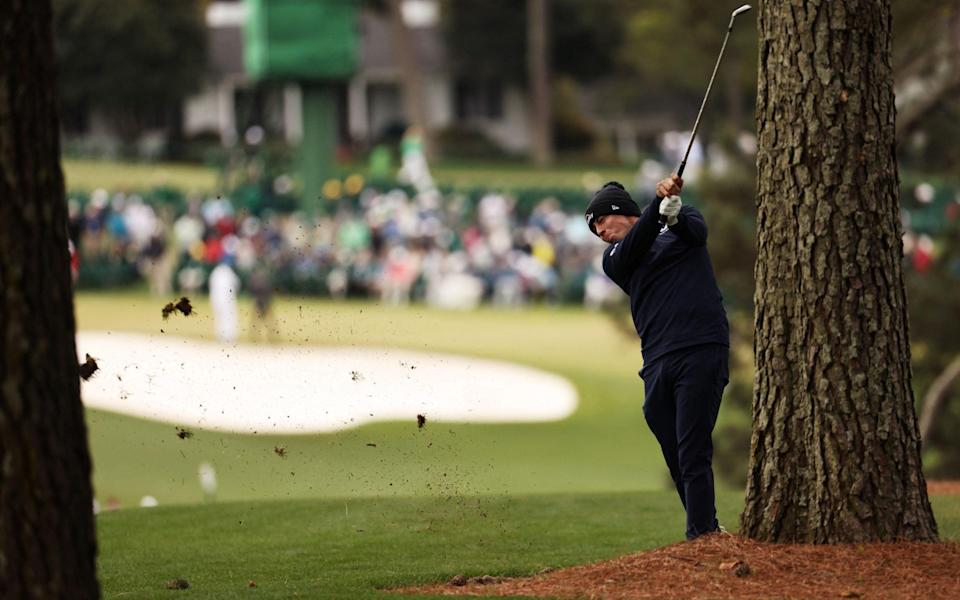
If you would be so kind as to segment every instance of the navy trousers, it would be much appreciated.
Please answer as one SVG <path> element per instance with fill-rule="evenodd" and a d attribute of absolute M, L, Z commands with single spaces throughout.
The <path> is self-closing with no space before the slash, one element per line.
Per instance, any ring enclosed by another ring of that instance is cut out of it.
<path fill-rule="evenodd" d="M 713 449 L 711 436 L 717 417 L 723 391 L 729 380 L 728 365 L 729 348 L 718 343 L 679 349 L 664 355 L 644 367 L 640 374 L 644 382 L 646 396 L 643 408 L 646 421 L 659 442 L 670 473 L 686 512 L 686 538 L 690 539 L 718 529 L 716 514 L 712 461 Z"/>

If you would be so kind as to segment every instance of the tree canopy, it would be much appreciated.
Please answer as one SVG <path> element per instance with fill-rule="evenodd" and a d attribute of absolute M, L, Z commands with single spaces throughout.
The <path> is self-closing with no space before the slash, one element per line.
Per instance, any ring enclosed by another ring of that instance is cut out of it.
<path fill-rule="evenodd" d="M 444 26 L 454 72 L 480 79 L 501 79 L 513 82 L 524 82 L 526 78 L 526 18 L 525 3 L 517 0 L 446 0 L 443 5 Z M 622 0 L 594 0 L 588 3 L 577 0 L 553 0 L 549 5 L 549 19 L 548 28 L 551 68 L 555 74 L 570 76 L 580 81 L 590 81 L 606 75 L 614 67 L 624 34 L 623 20 L 616 16 L 627 14 L 629 3 Z"/>
<path fill-rule="evenodd" d="M 199 0 L 127 0 L 120 2 L 109 0 L 54 0 L 54 28 L 60 95 L 66 113 L 83 113 L 85 109 L 95 108 L 140 119 L 154 111 L 166 110 L 200 87 L 206 64 L 206 29 L 204 14 L 206 2 Z"/>

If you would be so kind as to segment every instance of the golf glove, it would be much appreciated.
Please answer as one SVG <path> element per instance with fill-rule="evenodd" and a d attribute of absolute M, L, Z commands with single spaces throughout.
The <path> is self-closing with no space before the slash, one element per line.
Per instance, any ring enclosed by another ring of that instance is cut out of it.
<path fill-rule="evenodd" d="M 660 214 L 667 218 L 667 226 L 674 226 L 677 222 L 677 216 L 680 212 L 681 206 L 682 204 L 680 196 L 674 195 L 663 199 L 660 204 L 659 210 Z"/>

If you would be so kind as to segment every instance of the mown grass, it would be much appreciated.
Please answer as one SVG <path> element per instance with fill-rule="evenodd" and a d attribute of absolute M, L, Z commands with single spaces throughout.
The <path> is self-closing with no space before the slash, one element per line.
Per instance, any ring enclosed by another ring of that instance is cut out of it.
<path fill-rule="evenodd" d="M 100 577 L 105 598 L 154 598 L 176 593 L 177 597 L 216 598 L 389 598 L 379 589 L 448 580 L 456 574 L 519 576 L 533 574 L 544 568 L 588 563 L 683 540 L 684 517 L 674 492 L 633 492 L 627 493 L 502 496 L 463 496 L 308 500 L 234 503 L 124 510 L 100 515 L 97 520 L 100 545 Z M 943 539 L 957 540 L 960 535 L 960 497 L 933 497 Z M 718 518 L 734 530 L 743 497 L 733 491 L 718 495 Z M 179 593 L 165 590 L 166 580 L 185 578 L 192 587 Z"/>
<path fill-rule="evenodd" d="M 636 167 L 613 165 L 593 165 L 570 163 L 546 167 L 537 167 L 521 161 L 449 161 L 430 167 L 438 183 L 458 187 L 523 187 L 580 188 L 594 190 L 607 181 L 617 180 L 631 186 L 636 173 Z"/>
<path fill-rule="evenodd" d="M 162 186 L 172 186 L 185 192 L 215 192 L 217 187 L 217 170 L 205 166 L 182 163 L 137 163 L 83 159 L 64 159 L 62 163 L 67 189 L 91 191 L 98 188 L 103 188 L 109 191 L 144 190 Z"/>
<path fill-rule="evenodd" d="M 631 184 L 637 170 L 632 167 L 613 165 L 594 166 L 590 165 L 566 164 L 550 167 L 536 167 L 524 161 L 499 161 L 449 161 L 432 165 L 431 170 L 438 184 L 460 188 L 486 187 L 491 189 L 521 187 L 571 188 L 593 189 L 604 182 L 614 179 Z M 109 190 L 141 190 L 170 185 L 186 192 L 217 192 L 218 172 L 214 167 L 185 163 L 140 163 L 83 159 L 64 159 L 62 163 L 68 190 L 92 190 L 100 187 Z M 366 173 L 366 164 L 340 165 L 337 170 L 342 177 L 355 172 Z"/>

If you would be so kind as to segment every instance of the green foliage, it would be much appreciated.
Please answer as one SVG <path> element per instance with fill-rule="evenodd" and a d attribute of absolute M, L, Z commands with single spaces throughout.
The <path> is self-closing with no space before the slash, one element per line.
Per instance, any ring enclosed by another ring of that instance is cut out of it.
<path fill-rule="evenodd" d="M 444 25 L 452 64 L 458 75 L 474 80 L 501 80 L 518 83 L 526 81 L 526 2 L 515 0 L 446 0 L 443 5 Z M 548 30 L 551 68 L 555 74 L 568 75 L 583 81 L 589 81 L 605 74 L 612 68 L 623 36 L 622 18 L 630 4 L 624 0 L 553 0 L 550 4 Z"/>
<path fill-rule="evenodd" d="M 78 286 L 85 289 L 114 289 L 125 286 L 133 286 L 143 279 L 134 264 L 123 262 L 104 256 L 95 256 L 81 261 L 78 276 Z"/>
<path fill-rule="evenodd" d="M 701 209 L 709 226 L 709 246 L 712 263 L 727 307 L 752 312 L 755 283 L 754 278 L 754 267 L 757 255 L 756 240 L 756 174 L 751 157 L 731 153 L 731 168 L 721 177 L 706 172 L 697 185 Z"/>
<path fill-rule="evenodd" d="M 54 0 L 54 28 L 61 99 L 67 116 L 98 108 L 115 115 L 127 131 L 137 129 L 139 124 L 175 108 L 185 96 L 199 88 L 206 64 L 206 29 L 203 12 L 205 3 L 195 0 Z"/>
<path fill-rule="evenodd" d="M 580 107 L 578 94 L 579 88 L 576 82 L 571 78 L 563 77 L 555 79 L 553 86 L 553 108 L 552 112 L 554 137 L 554 146 L 559 151 L 581 151 L 589 149 L 594 143 L 595 137 L 595 132 L 590 119 L 586 117 Z"/>
<path fill-rule="evenodd" d="M 945 2 L 941 0 L 892 0 L 891 5 L 893 14 L 894 26 L 893 50 L 895 64 L 900 65 L 906 64 L 932 46 L 931 34 L 938 31 L 939 25 L 945 25 L 954 8 L 953 2 Z"/>
<path fill-rule="evenodd" d="M 747 480 L 752 421 L 752 410 L 754 371 L 754 360 L 752 346 L 754 327 L 752 312 L 731 310 L 728 314 L 731 336 L 729 371 L 729 382 L 724 392 L 721 410 L 724 416 L 723 422 L 718 425 L 714 433 L 714 469 L 718 478 L 729 486 L 738 489 L 744 489 Z"/>
<path fill-rule="evenodd" d="M 898 152 L 900 163 L 909 168 L 926 173 L 960 173 L 960 145 L 956 144 L 960 136 L 960 100 L 954 95 L 940 103 L 925 117 L 921 128 L 907 137 Z"/>
<path fill-rule="evenodd" d="M 442 150 L 443 156 L 447 158 L 462 159 L 481 159 L 504 158 L 504 150 L 481 131 L 456 124 L 439 131 L 435 140 Z"/>
<path fill-rule="evenodd" d="M 909 268 L 906 274 L 914 382 L 920 402 L 932 382 L 960 352 L 960 251 L 960 218 L 946 222 L 944 229 L 934 238 L 939 249 L 930 268 L 922 274 Z M 925 446 L 927 470 L 933 477 L 960 477 L 960 439 L 955 433 L 960 425 L 960 390 L 954 385 L 936 418 L 930 438 Z"/>
<path fill-rule="evenodd" d="M 669 109 L 679 105 L 694 113 L 699 106 L 721 47 L 732 7 L 726 3 L 707 3 L 694 0 L 654 0 L 644 3 L 631 14 L 627 23 L 625 42 L 620 52 L 620 61 L 630 69 L 638 82 L 626 91 L 631 106 Z M 756 93 L 756 13 L 748 13 L 738 18 L 738 23 L 730 37 L 711 99 L 714 114 L 725 111 L 728 118 L 740 116 L 739 126 L 747 126 L 751 116 L 746 107 L 753 106 Z M 723 120 L 715 118 L 705 123 L 707 134 Z"/>
<path fill-rule="evenodd" d="M 513 82 L 521 82 L 526 80 L 525 40 L 526 32 L 526 14 L 522 4 L 514 0 L 447 0 L 442 4 L 447 45 L 451 64 L 457 75 L 479 81 L 502 80 Z"/>
<path fill-rule="evenodd" d="M 622 45 L 625 34 L 622 18 L 631 10 L 632 0 L 593 0 L 587 3 L 580 0 L 553 0 L 550 5 L 551 15 L 549 29 L 552 66 L 556 73 L 570 76 L 581 82 L 590 82 L 609 73 L 616 65 L 617 51 Z"/>
<path fill-rule="evenodd" d="M 924 344 L 923 355 L 931 354 L 937 358 L 931 365 L 935 370 L 942 369 L 960 349 L 960 274 L 960 218 L 946 222 L 944 229 L 934 238 L 938 248 L 934 261 L 928 270 L 922 273 L 907 268 L 908 295 L 910 308 L 911 333 L 914 339 Z"/>

